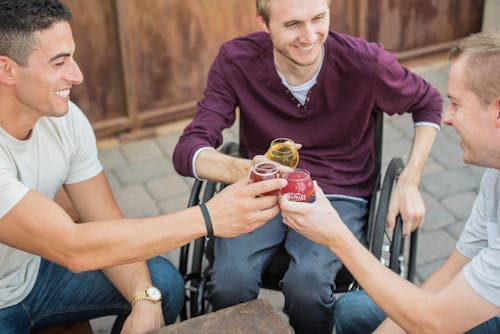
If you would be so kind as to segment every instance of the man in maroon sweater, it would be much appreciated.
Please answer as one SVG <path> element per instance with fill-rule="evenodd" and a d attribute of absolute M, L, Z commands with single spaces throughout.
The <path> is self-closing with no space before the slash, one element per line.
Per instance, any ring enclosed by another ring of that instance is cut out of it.
<path fill-rule="evenodd" d="M 181 175 L 232 183 L 248 174 L 254 157 L 264 153 L 273 138 L 288 137 L 301 144 L 299 167 L 309 170 L 349 228 L 359 240 L 364 240 L 367 215 L 367 201 L 373 189 L 375 114 L 383 112 L 389 115 L 411 113 L 415 124 L 414 140 L 410 155 L 391 201 L 388 225 L 393 226 L 397 214 L 401 213 L 405 222 L 404 233 L 408 234 L 422 223 L 425 208 L 418 188 L 422 169 L 440 125 L 442 100 L 438 92 L 421 78 L 401 66 L 394 56 L 379 45 L 346 35 L 329 31 L 329 0 L 257 0 L 257 18 L 264 31 L 232 40 L 222 46 L 210 70 L 204 98 L 198 104 L 198 112 L 179 140 L 174 153 L 174 166 Z M 208 299 L 216 309 L 256 298 L 259 292 L 261 275 L 282 243 L 292 260 L 282 282 L 282 289 L 285 295 L 285 310 L 296 333 L 331 333 L 334 301 L 332 282 L 341 266 L 339 259 L 326 248 L 309 241 L 284 225 L 280 215 L 250 234 L 228 239 L 217 238 L 215 242 L 215 258 L 208 287 Z M 240 109 L 240 144 L 251 159 L 233 158 L 214 151 L 222 142 L 222 130 L 234 125 L 236 108 Z"/>

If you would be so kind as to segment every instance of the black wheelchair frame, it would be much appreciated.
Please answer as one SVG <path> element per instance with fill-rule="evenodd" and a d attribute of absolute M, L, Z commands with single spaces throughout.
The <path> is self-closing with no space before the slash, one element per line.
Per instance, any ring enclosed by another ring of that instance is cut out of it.
<path fill-rule="evenodd" d="M 367 245 L 372 254 L 391 270 L 410 281 L 414 282 L 418 236 L 418 230 L 414 231 L 409 238 L 404 238 L 402 234 L 402 221 L 400 216 L 397 217 L 396 225 L 391 237 L 386 231 L 385 225 L 389 202 L 393 187 L 396 183 L 404 165 L 400 158 L 393 158 L 388 165 L 382 184 L 381 179 L 382 146 L 383 124 L 383 113 L 377 113 L 375 117 L 376 128 L 374 144 L 375 152 L 375 169 L 374 176 L 375 180 L 373 194 L 369 202 L 369 212 L 367 228 Z M 186 301 L 180 315 L 182 320 L 204 314 L 212 310 L 205 297 L 207 278 L 207 270 L 214 259 L 213 250 L 214 239 L 203 237 L 197 239 L 181 248 L 179 262 L 179 270 L 185 281 L 186 287 Z M 262 288 L 268 289 L 279 290 L 279 282 L 288 267 L 289 258 L 283 246 L 278 252 L 266 270 L 262 278 Z M 196 180 L 193 185 L 188 205 L 190 207 L 209 201 L 214 195 L 222 190 L 226 185 L 218 182 Z M 335 280 L 336 287 L 335 294 L 360 289 L 354 278 L 343 265 Z M 238 144 L 233 141 L 225 144 L 220 148 L 220 152 L 237 157 L 244 155 Z M 190 273 L 188 273 L 190 249 L 192 244 Z"/>

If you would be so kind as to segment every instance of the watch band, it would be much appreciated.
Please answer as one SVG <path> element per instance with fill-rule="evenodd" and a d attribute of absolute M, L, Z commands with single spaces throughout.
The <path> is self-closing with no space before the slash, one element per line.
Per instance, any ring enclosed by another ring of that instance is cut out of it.
<path fill-rule="evenodd" d="M 153 287 L 147 287 L 149 288 L 142 289 L 134 293 L 134 294 L 131 298 L 130 303 L 132 307 L 136 302 L 143 300 L 148 300 L 155 303 L 159 302 L 161 299 L 161 295 L 158 300 L 149 295 L 148 290 L 152 288 L 157 289 Z"/>

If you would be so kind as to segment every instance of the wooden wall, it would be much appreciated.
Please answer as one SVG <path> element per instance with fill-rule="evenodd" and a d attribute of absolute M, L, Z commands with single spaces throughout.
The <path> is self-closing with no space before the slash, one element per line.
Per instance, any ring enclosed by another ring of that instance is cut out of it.
<path fill-rule="evenodd" d="M 195 110 L 196 101 L 202 96 L 209 67 L 221 44 L 227 40 L 259 29 L 255 21 L 255 1 L 249 0 L 61 0 L 69 7 L 73 14 L 72 26 L 77 48 L 76 58 L 85 76 L 85 82 L 72 90 L 72 98 L 90 118 L 98 137 L 128 131 L 192 116 Z M 332 28 L 344 32 L 383 43 L 385 47 L 398 53 L 402 57 L 411 58 L 427 52 L 434 52 L 447 48 L 452 41 L 481 30 L 481 24 L 484 0 L 331 0 Z"/>

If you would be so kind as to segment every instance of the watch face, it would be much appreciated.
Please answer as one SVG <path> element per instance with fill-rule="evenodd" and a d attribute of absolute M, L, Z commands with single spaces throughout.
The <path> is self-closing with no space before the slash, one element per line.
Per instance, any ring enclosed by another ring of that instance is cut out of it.
<path fill-rule="evenodd" d="M 148 296 L 155 300 L 160 300 L 161 298 L 161 293 L 158 289 L 154 287 L 149 287 L 147 291 L 148 292 Z"/>

